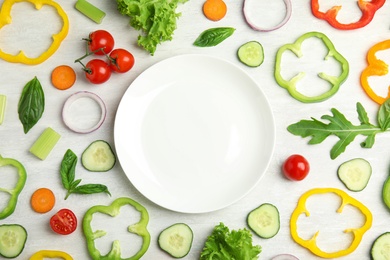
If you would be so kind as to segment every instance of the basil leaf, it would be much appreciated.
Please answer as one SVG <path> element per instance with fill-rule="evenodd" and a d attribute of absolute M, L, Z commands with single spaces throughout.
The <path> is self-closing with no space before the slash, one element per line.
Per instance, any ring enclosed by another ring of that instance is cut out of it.
<path fill-rule="evenodd" d="M 390 99 L 388 99 L 380 106 L 377 117 L 378 123 L 379 125 L 383 131 L 387 130 L 390 126 Z"/>
<path fill-rule="evenodd" d="M 25 85 L 22 92 L 19 102 L 18 106 L 18 110 L 19 118 L 23 126 L 25 134 L 37 123 L 42 116 L 45 106 L 45 98 L 43 90 L 41 85 L 37 77 L 35 77 Z"/>
<path fill-rule="evenodd" d="M 230 27 L 216 27 L 218 28 L 214 28 L 208 29 L 201 33 L 197 39 L 195 40 L 194 45 L 200 47 L 209 47 L 218 45 L 220 43 L 229 37 L 234 33 L 235 29 Z"/>
<path fill-rule="evenodd" d="M 60 173 L 62 182 L 65 189 L 70 190 L 73 185 L 75 177 L 75 170 L 77 162 L 77 157 L 72 150 L 68 149 L 65 154 L 61 163 Z"/>
<path fill-rule="evenodd" d="M 72 192 L 74 193 L 83 194 L 87 194 L 100 193 L 104 192 L 110 195 L 111 195 L 106 186 L 101 184 L 84 184 L 86 185 L 81 185 L 76 187 Z"/>

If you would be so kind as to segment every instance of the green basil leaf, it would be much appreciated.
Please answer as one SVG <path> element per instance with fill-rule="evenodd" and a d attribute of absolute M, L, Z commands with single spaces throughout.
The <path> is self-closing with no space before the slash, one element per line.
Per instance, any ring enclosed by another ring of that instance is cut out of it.
<path fill-rule="evenodd" d="M 65 189 L 70 190 L 73 185 L 75 177 L 75 170 L 77 162 L 77 157 L 72 150 L 68 149 L 65 154 L 61 163 L 60 173 L 62 182 Z"/>
<path fill-rule="evenodd" d="M 378 123 L 380 127 L 383 131 L 387 130 L 390 126 L 390 99 L 388 99 L 380 106 L 377 117 Z"/>
<path fill-rule="evenodd" d="M 18 110 L 19 118 L 22 124 L 24 129 L 24 133 L 27 133 L 39 120 L 42 116 L 45 106 L 45 98 L 43 90 L 41 85 L 37 77 L 35 77 L 25 85 L 22 92 L 18 105 Z"/>
<path fill-rule="evenodd" d="M 218 28 L 214 28 L 208 29 L 201 33 L 197 39 L 195 40 L 194 45 L 200 47 L 209 47 L 218 45 L 220 43 L 229 37 L 234 33 L 235 29 L 230 27 L 216 27 Z"/>
<path fill-rule="evenodd" d="M 76 187 L 73 191 L 73 193 L 84 194 L 89 194 L 100 193 L 104 192 L 110 195 L 111 195 L 109 191 L 108 190 L 107 186 L 100 184 L 84 184 L 86 185 L 81 185 Z"/>

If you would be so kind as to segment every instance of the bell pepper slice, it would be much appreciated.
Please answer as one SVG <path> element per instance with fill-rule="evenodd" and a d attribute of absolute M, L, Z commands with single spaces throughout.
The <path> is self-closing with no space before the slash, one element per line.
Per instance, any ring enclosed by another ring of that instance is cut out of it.
<path fill-rule="evenodd" d="M 323 101 L 334 95 L 339 89 L 342 83 L 347 79 L 349 72 L 349 63 L 335 48 L 335 47 L 329 38 L 324 34 L 320 32 L 308 32 L 299 37 L 294 43 L 284 45 L 277 50 L 276 58 L 274 76 L 278 84 L 289 92 L 292 97 L 304 103 L 310 103 Z M 300 72 L 292 78 L 288 80 L 284 79 L 281 73 L 282 56 L 285 51 L 290 51 L 300 58 L 304 55 L 301 49 L 302 43 L 307 39 L 313 37 L 320 39 L 329 51 L 324 58 L 324 60 L 331 58 L 335 59 L 341 66 L 341 74 L 338 76 L 329 75 L 323 72 L 318 73 L 318 76 L 322 79 L 330 83 L 331 86 L 329 90 L 316 96 L 309 96 L 302 93 L 297 90 L 297 83 L 307 74 L 304 72 Z"/>
<path fill-rule="evenodd" d="M 133 260 L 140 259 L 145 254 L 149 247 L 151 238 L 148 230 L 147 229 L 147 225 L 149 221 L 149 215 L 147 210 L 139 203 L 130 198 L 124 197 L 116 199 L 110 206 L 99 205 L 93 206 L 85 213 L 82 224 L 83 226 L 83 232 L 87 242 L 87 246 L 90 256 L 95 260 Z M 127 258 L 122 258 L 120 244 L 119 240 L 113 241 L 110 252 L 105 255 L 101 254 L 95 245 L 95 240 L 106 235 L 107 232 L 103 230 L 99 230 L 93 231 L 91 224 L 91 222 L 95 213 L 100 213 L 115 217 L 120 213 L 120 209 L 128 204 L 140 213 L 140 220 L 136 223 L 128 226 L 128 231 L 139 236 L 143 239 L 143 244 L 136 254 Z"/>
<path fill-rule="evenodd" d="M 369 1 L 363 0 L 358 0 L 358 6 L 362 13 L 361 17 L 358 21 L 346 24 L 345 23 L 341 23 L 337 20 L 337 16 L 342 6 L 334 6 L 325 12 L 320 12 L 320 7 L 319 0 L 311 0 L 311 9 L 314 16 L 318 18 L 326 21 L 332 26 L 337 29 L 344 30 L 351 30 L 361 28 L 365 26 L 371 22 L 377 10 L 381 8 L 384 4 L 386 0 L 373 0 Z"/>
<path fill-rule="evenodd" d="M 291 216 L 290 223 L 290 229 L 292 237 L 296 243 L 306 248 L 316 255 L 323 258 L 335 258 L 347 255 L 353 252 L 359 245 L 365 232 L 372 226 L 373 219 L 372 214 L 368 208 L 360 202 L 347 194 L 347 193 L 339 189 L 333 188 L 316 188 L 308 191 L 301 196 L 296 207 Z M 365 215 L 365 222 L 360 228 L 350 228 L 343 231 L 346 233 L 353 233 L 353 240 L 348 248 L 339 251 L 331 252 L 326 252 L 320 249 L 317 244 L 316 241 L 320 231 L 316 232 L 313 237 L 307 240 L 301 238 L 298 234 L 297 222 L 300 215 L 305 213 L 306 217 L 310 217 L 310 213 L 306 207 L 306 202 L 309 197 L 316 194 L 324 194 L 327 193 L 333 193 L 337 195 L 342 199 L 340 207 L 335 211 L 340 214 L 342 213 L 345 206 L 349 204 L 359 209 L 361 214 Z"/>
<path fill-rule="evenodd" d="M 60 258 L 64 260 L 73 260 L 73 258 L 67 253 L 62 251 L 52 250 L 40 250 L 32 255 L 29 260 L 44 260 L 48 258 L 54 258 L 56 259 Z"/>
<path fill-rule="evenodd" d="M 376 57 L 376 53 L 383 50 L 390 49 L 390 40 L 386 40 L 376 44 L 370 48 L 367 54 L 367 60 L 368 66 L 362 71 L 360 79 L 361 85 L 366 93 L 372 100 L 381 105 L 388 99 L 390 98 L 390 87 L 388 88 L 388 92 L 387 97 L 380 96 L 372 89 L 367 79 L 372 76 L 383 76 L 388 74 L 388 64 L 381 60 Z"/>
<path fill-rule="evenodd" d="M 18 176 L 18 179 L 15 185 L 12 189 L 0 187 L 0 192 L 4 192 L 9 194 L 10 196 L 7 204 L 4 209 L 0 212 L 0 219 L 4 219 L 12 214 L 16 208 L 18 197 L 25 185 L 27 177 L 27 174 L 25 169 L 23 165 L 18 161 L 14 159 L 10 158 L 3 158 L 0 154 L 0 167 L 10 166 L 16 168 Z"/>
<path fill-rule="evenodd" d="M 69 21 L 66 13 L 59 4 L 52 0 L 4 0 L 0 10 L 0 29 L 4 26 L 9 24 L 12 22 L 11 13 L 12 7 L 15 3 L 24 2 L 29 2 L 33 4 L 37 10 L 41 9 L 43 5 L 48 5 L 54 7 L 62 21 L 63 25 L 60 31 L 56 34 L 52 36 L 52 43 L 48 49 L 42 53 L 37 57 L 28 57 L 22 50 L 17 54 L 15 55 L 7 53 L 0 49 L 0 58 L 6 61 L 14 63 L 21 63 L 29 65 L 34 65 L 42 63 L 55 53 L 64 39 L 65 39 L 68 33 L 69 29 Z"/>

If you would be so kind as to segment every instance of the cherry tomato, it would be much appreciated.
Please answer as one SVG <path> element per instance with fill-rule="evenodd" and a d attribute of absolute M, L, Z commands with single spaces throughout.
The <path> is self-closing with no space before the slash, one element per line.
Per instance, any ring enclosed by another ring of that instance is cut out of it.
<path fill-rule="evenodd" d="M 84 71 L 85 69 L 85 75 L 88 80 L 92 83 L 96 84 L 100 84 L 105 82 L 110 78 L 111 74 L 111 70 L 109 64 L 102 60 L 98 59 L 91 59 L 86 65 Z"/>
<path fill-rule="evenodd" d="M 109 58 L 110 68 L 114 71 L 119 73 L 123 73 L 128 71 L 133 67 L 135 60 L 134 61 L 134 56 L 128 51 L 124 49 L 115 49 L 109 54 Z"/>
<path fill-rule="evenodd" d="M 113 36 L 108 32 L 104 30 L 98 30 L 89 34 L 88 42 L 89 50 L 97 55 L 103 55 L 108 54 L 113 50 L 115 42 Z M 103 51 L 102 51 L 98 49 L 102 49 L 103 47 Z"/>
<path fill-rule="evenodd" d="M 69 209 L 64 208 L 64 209 L 59 210 L 56 214 L 51 217 L 50 221 L 50 225 L 53 231 L 57 233 L 62 235 L 66 235 L 70 234 L 76 230 L 77 226 L 77 219 L 74 213 Z"/>
<path fill-rule="evenodd" d="M 284 163 L 282 168 L 283 172 L 283 173 L 288 179 L 298 181 L 302 180 L 308 175 L 310 168 L 310 166 L 308 162 L 302 155 L 295 154 L 290 156 L 289 156 Z"/>

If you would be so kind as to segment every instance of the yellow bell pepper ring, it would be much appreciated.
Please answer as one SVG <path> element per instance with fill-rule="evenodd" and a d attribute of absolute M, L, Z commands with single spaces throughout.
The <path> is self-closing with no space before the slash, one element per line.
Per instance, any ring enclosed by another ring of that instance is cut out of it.
<path fill-rule="evenodd" d="M 323 258 L 338 258 L 352 253 L 359 245 L 365 232 L 372 226 L 372 221 L 373 219 L 372 214 L 368 208 L 360 202 L 347 194 L 347 193 L 339 189 L 333 188 L 316 188 L 306 192 L 301 196 L 295 209 L 292 214 L 290 221 L 290 229 L 292 237 L 296 243 L 306 248 L 316 255 Z M 349 204 L 350 205 L 356 207 L 365 218 L 365 222 L 360 228 L 350 228 L 343 231 L 346 233 L 352 233 L 353 236 L 353 240 L 348 248 L 333 252 L 325 252 L 319 248 L 316 242 L 319 231 L 316 232 L 313 237 L 307 240 L 301 238 L 298 234 L 297 222 L 300 215 L 305 213 L 306 217 L 310 217 L 310 212 L 306 208 L 306 200 L 313 195 L 320 194 L 324 194 L 326 193 L 333 193 L 337 195 L 341 198 L 341 204 L 336 212 L 341 214 L 345 206 Z"/>
<path fill-rule="evenodd" d="M 41 9 L 43 5 L 48 5 L 54 7 L 58 14 L 62 18 L 63 25 L 60 31 L 56 34 L 52 35 L 52 43 L 50 47 L 39 56 L 34 58 L 26 56 L 22 49 L 18 54 L 15 55 L 7 53 L 0 49 L 0 58 L 6 61 L 14 63 L 21 63 L 29 65 L 36 65 L 41 63 L 46 60 L 56 52 L 60 45 L 67 35 L 69 30 L 69 21 L 66 13 L 59 4 L 52 0 L 4 0 L 0 10 L 0 29 L 4 26 L 12 22 L 11 13 L 12 6 L 16 3 L 23 2 L 29 2 L 33 4 L 37 10 Z"/>
<path fill-rule="evenodd" d="M 389 86 L 387 97 L 380 96 L 373 90 L 368 81 L 368 78 L 372 76 L 383 76 L 388 74 L 388 64 L 381 60 L 376 57 L 376 53 L 383 50 L 390 49 L 390 40 L 386 40 L 376 44 L 372 47 L 370 49 L 367 54 L 367 61 L 368 65 L 361 74 L 360 81 L 363 88 L 366 93 L 372 100 L 381 105 L 390 97 L 390 88 Z"/>
<path fill-rule="evenodd" d="M 65 260 L 73 260 L 73 258 L 67 253 L 61 251 L 53 250 L 40 250 L 32 255 L 29 260 L 43 260 L 49 258 L 57 259 L 59 258 Z"/>

